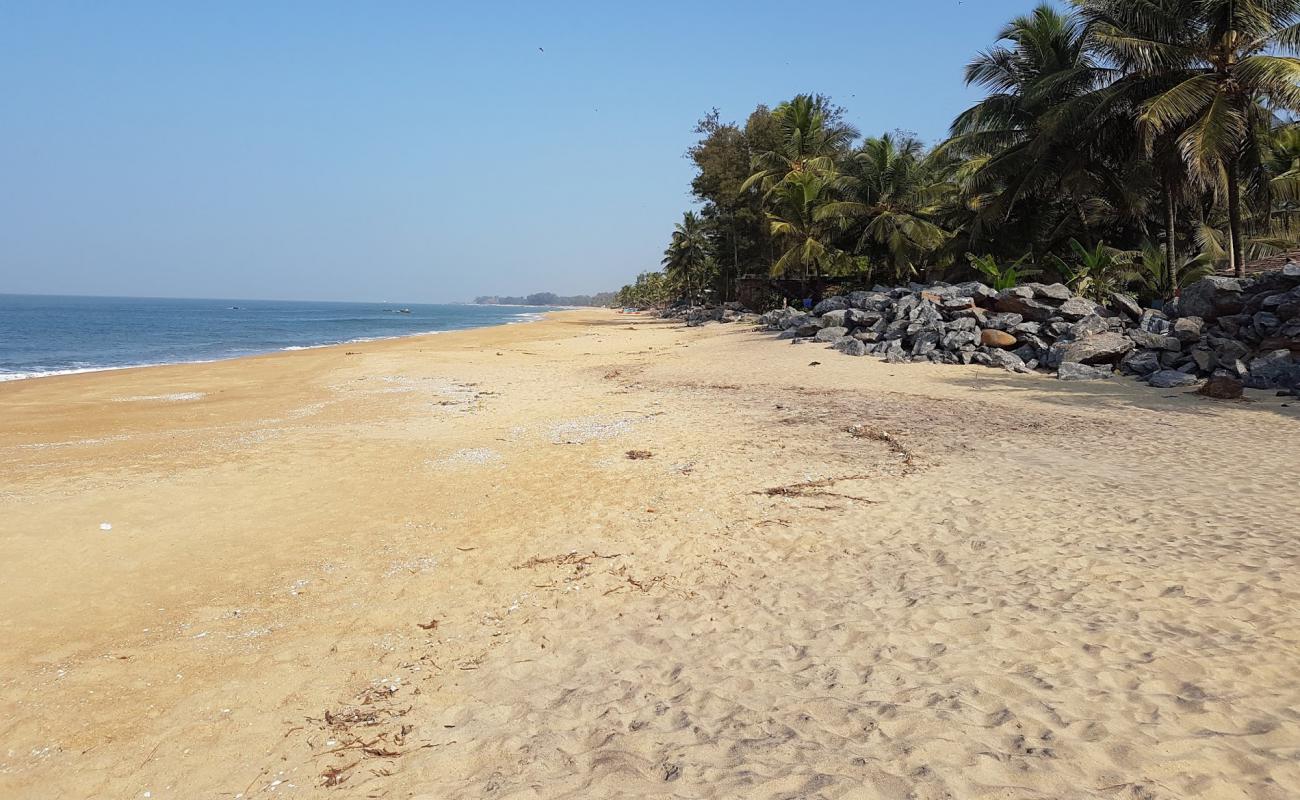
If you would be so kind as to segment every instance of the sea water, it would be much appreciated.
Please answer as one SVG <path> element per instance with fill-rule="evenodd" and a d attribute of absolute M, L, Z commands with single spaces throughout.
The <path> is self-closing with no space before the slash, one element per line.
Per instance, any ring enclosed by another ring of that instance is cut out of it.
<path fill-rule="evenodd" d="M 471 305 L 421 305 L 382 303 L 264 301 L 11 295 L 0 294 L 0 381 L 59 374 L 159 364 L 207 361 L 271 352 L 535 320 L 546 309 L 534 307 Z"/>

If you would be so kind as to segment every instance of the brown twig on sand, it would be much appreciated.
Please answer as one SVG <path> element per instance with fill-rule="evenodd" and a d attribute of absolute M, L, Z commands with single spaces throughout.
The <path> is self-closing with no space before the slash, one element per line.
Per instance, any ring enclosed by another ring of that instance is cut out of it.
<path fill-rule="evenodd" d="M 803 498 L 812 497 L 834 497 L 872 504 L 877 501 L 851 495 L 827 491 L 826 487 L 845 481 L 870 479 L 870 475 L 850 475 L 803 482 L 782 486 L 769 488 L 755 493 L 770 496 L 795 497 Z"/>
<path fill-rule="evenodd" d="M 643 460 L 653 458 L 653 453 L 646 450 L 634 450 L 626 451 L 626 457 L 631 460 Z"/>
<path fill-rule="evenodd" d="M 902 457 L 904 466 L 910 468 L 916 465 L 916 455 L 902 443 L 898 438 L 886 431 L 868 426 L 862 425 L 853 425 L 845 428 L 845 432 L 856 438 L 863 439 L 868 439 L 886 444 L 890 451 Z"/>
<path fill-rule="evenodd" d="M 428 624 L 421 623 L 417 623 L 417 625 L 420 629 L 428 631 L 435 630 L 438 628 L 439 622 L 437 619 L 432 619 Z"/>
<path fill-rule="evenodd" d="M 547 565 L 560 566 L 576 565 L 584 568 L 589 565 L 593 559 L 612 559 L 620 557 L 621 553 L 605 555 L 593 551 L 588 554 L 581 554 L 573 552 L 543 558 L 536 556 L 521 564 L 515 565 L 513 569 L 529 569 Z"/>
<path fill-rule="evenodd" d="M 347 773 L 359 763 L 359 760 L 342 767 L 331 767 L 327 768 L 323 771 L 321 776 L 324 780 L 322 785 L 326 787 L 333 787 L 338 786 L 345 782 L 349 777 Z"/>

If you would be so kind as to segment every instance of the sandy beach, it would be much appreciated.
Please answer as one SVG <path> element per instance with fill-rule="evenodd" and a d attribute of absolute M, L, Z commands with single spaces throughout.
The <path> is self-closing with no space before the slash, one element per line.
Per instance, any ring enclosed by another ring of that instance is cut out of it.
<path fill-rule="evenodd" d="M 0 798 L 607 798 L 1071 798 L 1283 800 L 1300 796 L 1300 550 L 1295 482 L 1300 403 L 1249 391 L 1249 402 L 1223 402 L 1118 380 L 1075 385 L 978 367 L 895 365 L 782 342 L 737 324 L 700 327 L 597 310 L 555 313 L 543 322 L 214 362 L 0 383 Z"/>

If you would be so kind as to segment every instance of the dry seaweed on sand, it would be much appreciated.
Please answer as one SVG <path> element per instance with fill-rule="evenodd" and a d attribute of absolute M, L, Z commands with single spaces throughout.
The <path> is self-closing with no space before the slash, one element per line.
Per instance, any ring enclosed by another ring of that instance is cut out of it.
<path fill-rule="evenodd" d="M 643 460 L 653 458 L 653 453 L 647 450 L 640 450 L 634 449 L 626 451 L 626 457 L 631 460 Z"/>
<path fill-rule="evenodd" d="M 597 553 L 593 551 L 588 554 L 580 554 L 575 551 L 568 553 L 546 557 L 535 556 L 520 564 L 515 565 L 514 569 L 529 569 L 547 565 L 560 566 L 573 565 L 583 569 L 596 559 L 613 559 L 619 557 L 623 554 L 619 553 L 606 555 Z"/>
<path fill-rule="evenodd" d="M 802 482 L 781 486 L 768 488 L 754 493 L 775 497 L 796 497 L 800 498 L 817 497 L 832 497 L 871 504 L 877 501 L 866 498 L 829 491 L 828 488 L 844 481 L 855 481 L 867 480 L 872 476 L 866 475 L 849 475 Z"/>

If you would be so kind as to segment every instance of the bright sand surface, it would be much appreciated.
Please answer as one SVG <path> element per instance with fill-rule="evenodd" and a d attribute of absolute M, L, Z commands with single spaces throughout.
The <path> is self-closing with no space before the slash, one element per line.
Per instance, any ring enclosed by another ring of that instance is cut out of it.
<path fill-rule="evenodd" d="M 1121 381 L 1075 384 L 978 368 L 889 364 L 776 341 L 737 325 L 686 329 L 679 324 L 583 310 L 531 324 L 210 363 L 0 383 L 0 798 L 236 798 L 291 797 L 476 798 L 1300 798 L 1300 501 L 1296 489 L 1300 410 L 1259 392 L 1237 404 Z"/>

